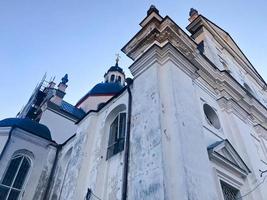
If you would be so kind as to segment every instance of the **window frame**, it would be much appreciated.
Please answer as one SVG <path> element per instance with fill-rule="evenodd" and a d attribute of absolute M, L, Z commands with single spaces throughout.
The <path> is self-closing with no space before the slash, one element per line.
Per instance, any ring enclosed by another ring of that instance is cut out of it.
<path fill-rule="evenodd" d="M 19 192 L 19 194 L 17 198 L 18 200 L 21 199 L 22 196 L 24 192 L 25 186 L 28 180 L 29 176 L 32 166 L 32 160 L 28 155 L 21 153 L 16 153 L 11 157 L 9 161 L 1 178 L 0 182 L 0 186 L 8 189 L 8 192 L 5 199 L 6 200 L 8 199 L 12 190 Z M 6 176 L 6 174 L 10 167 L 11 162 L 14 160 L 14 159 L 22 157 L 17 168 L 16 167 L 16 172 L 13 177 L 11 182 L 10 185 L 7 185 L 3 183 L 4 180 Z M 29 166 L 27 170 L 27 172 L 25 176 L 20 189 L 19 189 L 13 186 L 18 176 L 18 174 L 21 169 L 24 159 L 26 160 Z"/>
<path fill-rule="evenodd" d="M 239 191 L 240 198 L 242 196 L 245 183 L 245 178 L 242 178 L 237 175 L 230 172 L 228 168 L 222 168 L 220 167 L 216 164 L 212 162 L 211 162 L 213 170 L 214 170 L 214 176 L 216 183 L 216 188 L 218 196 L 219 197 L 218 200 L 225 200 L 222 187 L 221 182 L 223 182 L 226 184 Z M 242 197 L 241 199 L 238 200 L 242 200 Z"/>
<path fill-rule="evenodd" d="M 229 188 L 233 190 L 236 190 L 238 196 L 233 199 L 234 200 L 237 198 L 239 198 L 241 200 L 243 199 L 239 197 L 241 197 L 241 193 L 240 189 L 234 186 L 230 183 L 224 180 L 221 180 L 220 178 L 219 182 L 222 196 L 223 200 L 227 200 L 229 199 L 225 199 L 224 191 L 223 189 L 223 185 L 224 185 Z"/>
<path fill-rule="evenodd" d="M 210 126 L 217 130 L 221 130 L 222 128 L 221 122 L 218 114 L 216 109 L 207 103 L 205 101 L 202 106 L 203 111 L 205 118 L 206 121 L 209 125 Z M 217 119 L 214 119 L 215 118 Z"/>
<path fill-rule="evenodd" d="M 109 135 L 107 147 L 107 151 L 106 160 L 110 159 L 110 158 L 124 150 L 125 137 L 126 131 L 126 122 L 127 118 L 126 113 L 125 111 L 121 111 L 115 116 L 109 125 L 109 130 L 108 128 L 109 134 Z M 111 133 L 111 127 L 116 120 L 117 120 L 117 123 L 115 139 L 113 138 L 114 142 L 111 143 L 110 140 L 111 140 L 111 136 L 113 137 L 113 133 Z M 120 120 L 122 115 L 124 115 L 124 120 L 125 121 L 121 122 L 125 124 L 120 125 Z M 121 134 L 121 128 L 123 128 L 123 134 Z M 114 148 L 113 149 L 113 150 L 110 149 Z M 121 126 L 123 127 L 120 127 Z"/>

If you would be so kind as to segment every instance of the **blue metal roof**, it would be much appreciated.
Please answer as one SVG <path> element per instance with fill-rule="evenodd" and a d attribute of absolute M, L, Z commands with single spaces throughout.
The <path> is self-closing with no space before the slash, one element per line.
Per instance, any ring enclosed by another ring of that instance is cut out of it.
<path fill-rule="evenodd" d="M 8 119 L 1 120 L 0 123 L 0 127 L 16 127 L 22 129 L 35 135 L 49 140 L 53 140 L 52 139 L 49 129 L 44 125 L 32 120 L 23 118 L 6 118 Z"/>
<path fill-rule="evenodd" d="M 115 66 L 111 66 L 108 71 L 109 72 L 113 71 L 117 72 L 117 71 L 121 73 L 124 73 L 122 68 L 119 67 L 117 63 L 116 64 Z"/>
<path fill-rule="evenodd" d="M 99 83 L 92 88 L 89 92 L 88 94 L 91 95 L 98 95 L 111 94 L 115 94 L 119 92 L 123 87 L 120 83 L 110 83 L 106 82 L 108 83 Z"/>
<path fill-rule="evenodd" d="M 76 107 L 64 101 L 62 101 L 62 105 L 61 103 L 60 109 L 74 116 L 79 119 L 83 117 L 85 114 L 85 112 L 83 110 Z"/>

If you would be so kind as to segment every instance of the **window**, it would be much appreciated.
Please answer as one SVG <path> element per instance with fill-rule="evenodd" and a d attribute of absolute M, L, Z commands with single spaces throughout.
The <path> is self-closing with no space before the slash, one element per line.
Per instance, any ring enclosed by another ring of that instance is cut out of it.
<path fill-rule="evenodd" d="M 118 82 L 121 83 L 121 78 L 122 77 L 118 76 Z"/>
<path fill-rule="evenodd" d="M 107 153 L 107 159 L 120 152 L 124 149 L 124 141 L 126 125 L 126 113 L 119 113 L 115 119 L 113 121 L 110 126 L 109 133 L 109 137 Z"/>
<path fill-rule="evenodd" d="M 222 181 L 220 181 L 221 186 L 223 194 L 224 200 L 238 200 L 236 199 L 240 198 L 240 194 L 239 190 Z"/>
<path fill-rule="evenodd" d="M 23 155 L 15 155 L 11 160 L 1 181 L 0 186 L 0 199 L 3 200 L 17 200 L 19 197 L 26 178 L 30 168 L 31 163 L 29 158 Z"/>
<path fill-rule="evenodd" d="M 206 118 L 210 125 L 212 125 L 214 128 L 219 129 L 221 128 L 220 122 L 218 116 L 212 107 L 207 104 L 205 104 L 204 103 L 203 108 Z"/>
<path fill-rule="evenodd" d="M 115 75 L 111 75 L 110 82 L 114 82 L 115 78 Z"/>

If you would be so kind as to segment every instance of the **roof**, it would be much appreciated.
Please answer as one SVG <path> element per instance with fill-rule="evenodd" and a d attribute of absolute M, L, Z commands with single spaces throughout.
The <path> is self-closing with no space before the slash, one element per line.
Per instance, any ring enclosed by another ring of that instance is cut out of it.
<path fill-rule="evenodd" d="M 121 73 L 124 73 L 122 68 L 119 67 L 117 63 L 116 64 L 115 66 L 111 66 L 108 71 L 109 72 L 116 71 L 117 73 L 117 71 Z"/>
<path fill-rule="evenodd" d="M 108 82 L 104 83 L 99 83 L 94 86 L 90 91 L 77 102 L 76 106 L 77 106 L 84 101 L 87 97 L 92 96 L 112 95 L 114 95 L 118 93 L 124 88 L 120 83 L 114 82 Z"/>
<path fill-rule="evenodd" d="M 62 103 L 60 107 L 60 109 L 70 114 L 79 119 L 83 117 L 85 114 L 85 112 L 81 109 L 76 107 L 65 101 L 62 101 Z"/>
<path fill-rule="evenodd" d="M 63 100 L 62 99 L 62 103 L 59 105 L 51 101 L 50 100 L 47 104 L 48 108 L 49 108 L 55 111 L 60 113 L 64 116 L 73 119 L 75 121 L 80 119 L 81 118 L 85 115 L 85 113 L 82 109 L 78 108 Z"/>
<path fill-rule="evenodd" d="M 115 94 L 119 92 L 123 87 L 120 83 L 100 83 L 96 84 L 90 91 L 89 94 L 92 95 L 96 95 L 111 94 Z"/>
<path fill-rule="evenodd" d="M 6 118 L 8 119 L 1 120 L 0 123 L 0 127 L 14 127 L 22 129 L 30 133 L 48 140 L 52 140 L 51 134 L 49 129 L 44 125 L 32 120 L 24 118 Z"/>

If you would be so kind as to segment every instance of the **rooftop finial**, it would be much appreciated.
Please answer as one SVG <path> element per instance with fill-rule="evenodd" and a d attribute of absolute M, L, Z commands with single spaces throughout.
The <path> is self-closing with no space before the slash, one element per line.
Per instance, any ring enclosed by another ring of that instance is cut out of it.
<path fill-rule="evenodd" d="M 190 22 L 194 21 L 194 18 L 195 20 L 198 16 L 199 15 L 197 10 L 193 8 L 191 8 L 189 14 L 189 20 Z"/>
<path fill-rule="evenodd" d="M 198 11 L 196 9 L 192 8 L 191 7 L 189 14 L 190 18 L 191 17 L 195 14 L 198 14 Z"/>
<path fill-rule="evenodd" d="M 116 55 L 115 53 L 116 57 L 116 66 L 118 66 L 118 63 L 121 57 L 120 56 L 118 52 Z"/>
<path fill-rule="evenodd" d="M 159 10 L 154 6 L 156 5 L 151 5 L 148 11 L 147 10 L 147 15 L 149 15 L 153 12 L 157 13 L 158 14 L 159 14 Z"/>
<path fill-rule="evenodd" d="M 66 84 L 68 81 L 68 74 L 64 74 L 66 75 L 61 79 L 61 83 Z"/>

